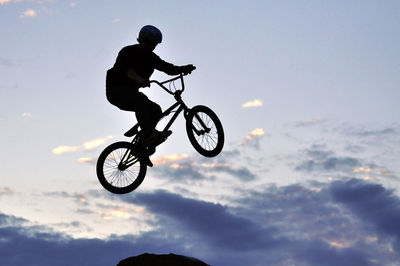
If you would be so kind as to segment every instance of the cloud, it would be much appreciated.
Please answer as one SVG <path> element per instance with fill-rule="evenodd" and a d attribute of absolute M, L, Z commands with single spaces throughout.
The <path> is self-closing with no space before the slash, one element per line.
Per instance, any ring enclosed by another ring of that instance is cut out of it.
<path fill-rule="evenodd" d="M 104 144 L 109 140 L 113 138 L 113 136 L 108 136 L 103 138 L 99 138 L 89 141 L 86 142 L 81 145 L 73 146 L 59 146 L 53 149 L 52 152 L 54 154 L 59 155 L 64 153 L 81 151 L 82 150 L 92 150 Z M 81 158 L 77 160 L 79 161 L 77 162 L 88 162 L 89 158 Z"/>
<path fill-rule="evenodd" d="M 242 104 L 242 108 L 257 107 L 263 106 L 263 104 L 262 100 L 258 99 L 254 99 L 256 100 L 249 101 Z"/>
<path fill-rule="evenodd" d="M 171 155 L 167 155 L 159 157 L 157 157 L 154 159 L 152 161 L 154 165 L 162 165 L 167 164 L 169 163 L 179 161 L 188 158 L 188 155 L 186 154 L 177 155 L 179 154 L 173 154 Z"/>
<path fill-rule="evenodd" d="M 400 241 L 400 227 L 398 226 L 400 223 L 400 199 L 394 193 L 394 191 L 385 189 L 382 185 L 378 184 L 368 183 L 358 179 L 352 179 L 346 182 L 340 181 L 333 182 L 330 188 L 330 192 L 335 200 L 347 207 L 355 214 L 367 224 L 371 224 L 379 232 L 387 235 L 396 237 L 396 241 Z"/>
<path fill-rule="evenodd" d="M 44 195 L 48 197 L 54 197 L 68 199 L 72 199 L 77 203 L 84 206 L 88 205 L 88 197 L 82 193 L 80 192 L 76 192 L 72 193 L 63 191 L 56 191 L 52 192 L 45 192 Z"/>
<path fill-rule="evenodd" d="M 12 60 L 8 58 L 0 57 L 0 65 L 7 67 L 10 67 L 11 68 L 19 66 L 19 64 Z"/>
<path fill-rule="evenodd" d="M 341 215 L 342 211 L 334 202 L 326 189 L 312 190 L 299 185 L 276 188 L 272 187 L 264 192 L 249 194 L 240 201 L 236 202 L 237 208 L 209 202 L 187 198 L 161 190 L 150 193 L 139 193 L 127 196 L 122 200 L 135 204 L 143 205 L 146 209 L 156 215 L 159 220 L 159 224 L 163 224 L 172 234 L 184 236 L 181 241 L 189 243 L 199 251 L 203 250 L 212 265 L 284 265 L 296 262 L 302 265 L 369 265 L 369 254 L 364 251 L 365 245 L 374 245 L 378 243 L 363 238 L 364 231 L 357 230 L 359 224 L 355 224 L 347 218 L 347 213 Z M 376 253 L 374 258 L 384 259 L 388 252 L 382 252 L 379 257 Z M 355 244 L 354 239 L 359 240 L 360 247 Z"/>
<path fill-rule="evenodd" d="M 80 146 L 59 146 L 55 148 L 52 151 L 53 154 L 58 155 L 59 155 L 70 152 L 75 152 L 79 150 L 80 150 Z"/>
<path fill-rule="evenodd" d="M 226 173 L 234 177 L 244 181 L 250 181 L 255 179 L 256 175 L 251 172 L 248 168 L 238 166 L 237 163 L 233 165 L 225 161 L 225 158 L 230 160 L 230 157 L 235 157 L 239 155 L 238 151 L 228 152 L 223 156 L 218 158 L 218 162 L 214 162 L 209 158 L 206 159 L 195 156 L 189 156 L 186 154 L 175 154 L 158 157 L 152 160 L 152 161 L 156 167 L 155 170 L 159 173 L 162 178 L 169 178 L 173 181 L 182 181 L 189 182 L 209 179 L 213 179 L 214 177 L 212 173 Z"/>
<path fill-rule="evenodd" d="M 113 23 L 118 23 L 122 20 L 119 18 L 114 18 L 112 22 Z"/>
<path fill-rule="evenodd" d="M 250 134 L 246 136 L 246 140 L 250 142 L 253 141 L 254 138 L 262 136 L 265 134 L 263 129 L 261 128 L 258 128 L 254 129 L 254 130 L 250 132 Z"/>
<path fill-rule="evenodd" d="M 250 181 L 255 179 L 256 177 L 250 170 L 244 167 L 237 168 L 231 167 L 233 166 L 228 163 L 202 163 L 201 165 L 203 169 L 205 169 L 211 172 L 223 172 L 227 173 L 244 181 Z"/>
<path fill-rule="evenodd" d="M 197 165 L 189 161 L 178 162 L 180 163 L 175 162 L 161 166 L 154 169 L 159 173 L 161 178 L 168 178 L 172 182 L 183 182 L 187 183 L 199 181 L 209 178 L 201 172 L 201 168 Z"/>
<path fill-rule="evenodd" d="M 297 127 L 305 127 L 313 125 L 321 122 L 321 119 L 317 118 L 315 118 L 310 120 L 298 122 L 294 125 Z"/>
<path fill-rule="evenodd" d="M 130 213 L 126 211 L 126 209 L 121 207 L 121 208 L 105 211 L 98 211 L 98 213 L 102 219 L 107 220 L 111 220 L 114 218 L 119 218 L 128 219 L 132 216 L 131 215 Z"/>
<path fill-rule="evenodd" d="M 266 229 L 248 219 L 233 214 L 229 212 L 228 208 L 218 204 L 181 197 L 179 195 L 160 190 L 153 193 L 143 193 L 137 194 L 132 197 L 125 198 L 126 201 L 136 204 L 142 204 L 149 210 L 175 222 L 189 230 L 213 245 L 233 250 L 243 250 L 241 251 L 263 249 L 275 245 L 279 245 L 282 240 L 269 237 L 267 235 L 270 229 Z"/>
<path fill-rule="evenodd" d="M 29 113 L 26 112 L 21 115 L 21 116 L 25 118 L 32 117 L 32 115 L 33 114 Z"/>
<path fill-rule="evenodd" d="M 88 204 L 88 200 L 86 196 L 83 193 L 77 192 L 75 194 L 74 192 L 73 199 L 74 197 L 76 201 L 83 205 L 87 205 Z"/>
<path fill-rule="evenodd" d="M 0 260 L 2 265 L 14 266 L 27 264 L 34 265 L 48 266 L 53 265 L 65 266 L 70 265 L 116 265 L 120 259 L 131 256 L 132 252 L 143 250 L 140 246 L 136 245 L 125 240 L 111 239 L 107 240 L 91 239 L 73 239 L 64 234 L 57 233 L 43 226 L 32 226 L 25 220 L 16 217 L 0 214 L 0 233 L 1 237 L 0 246 Z"/>
<path fill-rule="evenodd" d="M 261 148 L 260 147 L 260 141 L 261 139 L 265 134 L 264 130 L 261 128 L 257 128 L 253 130 L 245 137 L 245 142 L 241 144 L 244 145 L 249 145 L 257 149 Z"/>
<path fill-rule="evenodd" d="M 349 127 L 349 128 L 342 129 L 344 133 L 350 135 L 361 137 L 381 137 L 395 135 L 399 135 L 399 131 L 398 128 L 394 127 L 388 127 L 381 129 L 377 129 L 373 130 L 371 129 L 359 128 Z"/>
<path fill-rule="evenodd" d="M 25 11 L 20 15 L 20 18 L 30 18 L 28 17 L 32 18 L 37 16 L 37 11 L 36 11 L 33 9 L 29 9 Z"/>
<path fill-rule="evenodd" d="M 304 153 L 308 159 L 304 160 L 299 164 L 295 168 L 295 170 L 312 172 L 310 171 L 350 171 L 357 167 L 361 167 L 361 163 L 359 159 L 350 157 L 341 157 L 335 156 L 333 152 L 325 150 L 323 146 L 317 145 L 312 145 L 310 148 L 305 150 Z"/>
<path fill-rule="evenodd" d="M 91 150 L 106 143 L 108 140 L 114 138 L 111 136 L 106 136 L 108 137 L 101 138 L 97 138 L 97 139 L 86 142 L 83 144 L 83 148 L 86 150 Z"/>
<path fill-rule="evenodd" d="M 12 0 L 0 0 L 0 5 L 6 4 L 14 1 Z"/>
<path fill-rule="evenodd" d="M 94 164 L 96 163 L 96 159 L 92 157 L 80 157 L 82 158 L 78 158 L 77 162 L 80 163 L 85 163 Z"/>
<path fill-rule="evenodd" d="M 284 186 L 271 185 L 259 187 L 255 190 L 237 191 L 237 197 L 230 204 L 224 204 L 186 197 L 163 190 L 144 192 L 139 191 L 118 197 L 108 197 L 116 204 L 101 208 L 101 212 L 94 212 L 111 225 L 111 221 L 120 219 L 129 220 L 133 217 L 132 208 L 136 208 L 153 216 L 151 230 L 133 235 L 111 235 L 102 239 L 73 238 L 42 225 L 34 224 L 28 220 L 0 213 L 0 256 L 2 264 L 13 266 L 28 261 L 33 265 L 39 264 L 43 266 L 52 265 L 115 265 L 121 259 L 146 252 L 153 253 L 173 253 L 189 255 L 200 259 L 212 265 L 228 265 L 233 266 L 250 265 L 387 265 L 396 264 L 400 258 L 397 246 L 400 233 L 398 226 L 400 219 L 400 199 L 393 191 L 385 188 L 381 185 L 353 179 L 328 183 L 312 182 L 304 185 L 296 184 Z M 82 225 L 78 220 L 65 225 L 73 230 Z M 80 199 L 82 194 L 69 194 L 71 198 Z M 61 196 L 66 193 L 56 193 Z"/>
<path fill-rule="evenodd" d="M 2 187 L 4 188 L 0 188 L 0 196 L 5 196 L 14 194 L 14 193 L 11 189 L 7 187 Z"/>

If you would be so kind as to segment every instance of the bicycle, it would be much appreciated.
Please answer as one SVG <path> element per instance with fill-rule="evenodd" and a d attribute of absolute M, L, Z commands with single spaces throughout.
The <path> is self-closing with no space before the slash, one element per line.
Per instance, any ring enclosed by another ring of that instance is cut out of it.
<path fill-rule="evenodd" d="M 139 128 L 139 124 L 136 124 L 123 135 L 134 138 L 129 142 L 125 141 L 115 142 L 104 149 L 97 160 L 96 170 L 98 179 L 102 186 L 110 192 L 117 194 L 123 194 L 128 193 L 136 189 L 144 180 L 147 170 L 147 165 L 141 161 L 142 156 L 148 156 L 154 152 L 156 147 L 167 139 L 170 134 L 165 134 L 165 137 L 158 142 L 152 145 L 144 147 L 140 142 L 141 136 Z M 203 105 L 199 105 L 189 108 L 183 101 L 181 96 L 185 89 L 184 78 L 188 74 L 182 74 L 171 79 L 161 82 L 153 80 L 149 83 L 155 83 L 175 98 L 176 102 L 161 114 L 160 120 L 174 113 L 162 132 L 170 132 L 169 129 L 182 111 L 186 122 L 186 129 L 189 140 L 195 150 L 205 157 L 212 157 L 216 156 L 222 151 L 224 143 L 224 133 L 222 125 L 216 114 L 209 108 Z M 180 78 L 181 83 L 181 89 L 176 89 L 174 82 Z M 169 83 L 169 89 L 164 85 Z"/>

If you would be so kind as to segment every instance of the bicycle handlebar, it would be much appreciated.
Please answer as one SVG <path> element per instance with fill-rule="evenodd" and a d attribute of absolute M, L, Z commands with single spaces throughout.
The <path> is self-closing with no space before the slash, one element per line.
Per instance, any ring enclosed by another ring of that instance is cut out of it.
<path fill-rule="evenodd" d="M 165 90 L 168 93 L 172 95 L 176 94 L 175 93 L 168 89 L 164 84 L 175 81 L 176 80 L 181 79 L 181 81 L 182 89 L 178 91 L 181 91 L 182 93 L 185 89 L 183 77 L 190 74 L 191 73 L 182 73 L 177 76 L 171 79 L 160 82 L 156 80 L 150 80 L 150 83 L 155 83 Z"/>

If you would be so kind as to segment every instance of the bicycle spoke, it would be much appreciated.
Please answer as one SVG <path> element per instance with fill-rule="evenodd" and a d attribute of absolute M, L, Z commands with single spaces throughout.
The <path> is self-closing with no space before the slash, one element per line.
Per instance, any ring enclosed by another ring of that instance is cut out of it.
<path fill-rule="evenodd" d="M 216 126 L 211 118 L 205 113 L 198 112 L 193 118 L 192 122 L 193 130 L 195 133 L 195 137 L 200 146 L 207 150 L 214 150 L 218 143 L 218 132 L 216 128 Z M 206 128 L 203 127 L 205 126 Z"/>
<path fill-rule="evenodd" d="M 139 174 L 140 170 L 140 165 L 137 159 L 129 156 L 130 151 L 124 148 L 120 148 L 115 150 L 109 154 L 106 158 L 104 162 L 103 169 L 104 176 L 108 183 L 115 187 L 121 187 L 119 188 L 125 187 L 133 183 Z M 128 167 L 128 168 L 124 170 L 120 170 L 119 166 L 121 163 Z"/>

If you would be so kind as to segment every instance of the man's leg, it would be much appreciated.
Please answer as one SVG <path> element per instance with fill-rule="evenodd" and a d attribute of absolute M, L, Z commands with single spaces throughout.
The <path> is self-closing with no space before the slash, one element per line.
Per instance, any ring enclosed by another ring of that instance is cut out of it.
<path fill-rule="evenodd" d="M 140 92 L 139 92 L 135 100 L 136 106 L 135 111 L 136 117 L 141 128 L 146 135 L 148 135 L 154 132 L 156 126 L 162 113 L 162 110 L 160 106 L 154 102 L 148 99 L 147 96 Z"/>

